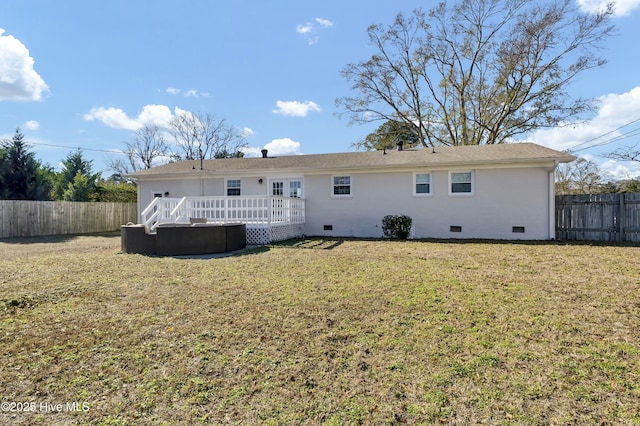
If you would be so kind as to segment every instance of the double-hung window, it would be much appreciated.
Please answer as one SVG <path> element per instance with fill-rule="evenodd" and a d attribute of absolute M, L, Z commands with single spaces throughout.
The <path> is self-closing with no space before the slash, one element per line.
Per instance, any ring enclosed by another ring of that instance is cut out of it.
<path fill-rule="evenodd" d="M 431 173 L 414 173 L 414 195 L 431 195 Z"/>
<path fill-rule="evenodd" d="M 227 181 L 227 196 L 240 196 L 241 194 L 241 180 L 237 179 L 230 179 L 228 180 Z"/>
<path fill-rule="evenodd" d="M 352 194 L 351 189 L 351 176 L 333 176 L 332 195 L 335 196 L 349 196 Z"/>
<path fill-rule="evenodd" d="M 463 171 L 459 172 L 450 172 L 449 178 L 450 184 L 450 194 L 454 195 L 456 194 L 465 195 L 473 195 L 474 191 L 474 173 L 471 171 Z"/>

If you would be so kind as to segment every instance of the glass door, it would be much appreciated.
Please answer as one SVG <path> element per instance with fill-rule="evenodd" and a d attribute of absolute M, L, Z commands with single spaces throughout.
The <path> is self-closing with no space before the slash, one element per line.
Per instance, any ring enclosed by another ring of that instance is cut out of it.
<path fill-rule="evenodd" d="M 275 179 L 271 181 L 271 196 L 279 196 L 297 198 L 303 198 L 302 189 L 302 179 Z"/>
<path fill-rule="evenodd" d="M 284 196 L 284 192 L 285 182 L 284 180 L 273 180 L 271 183 L 271 195 L 274 196 Z"/>

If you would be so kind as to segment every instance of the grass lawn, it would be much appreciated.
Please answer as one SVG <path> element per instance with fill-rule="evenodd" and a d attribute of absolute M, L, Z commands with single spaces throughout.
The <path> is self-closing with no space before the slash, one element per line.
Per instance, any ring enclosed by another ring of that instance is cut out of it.
<path fill-rule="evenodd" d="M 192 424 L 516 424 L 520 425 L 575 424 L 640 424 L 640 247 L 551 243 L 393 241 L 305 239 L 273 245 L 231 257 L 204 260 L 151 257 L 121 254 L 119 235 L 0 240 L 0 401 L 17 403 L 1 407 L 0 424 L 90 424 L 99 425 Z"/>

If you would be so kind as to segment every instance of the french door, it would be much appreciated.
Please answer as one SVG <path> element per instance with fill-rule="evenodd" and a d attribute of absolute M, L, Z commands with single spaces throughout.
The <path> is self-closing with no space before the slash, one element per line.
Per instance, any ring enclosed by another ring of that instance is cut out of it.
<path fill-rule="evenodd" d="M 275 179 L 271 180 L 271 191 L 270 195 L 275 196 L 279 196 L 297 198 L 302 198 L 302 179 Z"/>
<path fill-rule="evenodd" d="M 302 198 L 302 179 L 274 179 L 270 181 L 271 189 L 271 196 L 283 197 Z M 284 220 L 288 215 L 288 211 L 290 208 L 290 201 L 283 199 L 274 198 L 272 201 L 272 206 L 271 217 L 273 221 Z"/>

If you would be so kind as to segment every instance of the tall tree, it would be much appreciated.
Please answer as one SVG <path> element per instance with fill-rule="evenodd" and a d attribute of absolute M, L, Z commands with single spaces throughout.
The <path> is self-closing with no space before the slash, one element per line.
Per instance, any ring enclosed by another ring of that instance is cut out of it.
<path fill-rule="evenodd" d="M 414 131 L 413 126 L 405 122 L 400 121 L 388 120 L 377 128 L 376 131 L 370 134 L 363 140 L 353 144 L 354 147 L 367 150 L 378 150 L 387 149 L 395 147 L 398 143 L 402 142 L 404 147 L 410 147 L 418 143 L 418 137 Z"/>
<path fill-rule="evenodd" d="M 147 169 L 164 162 L 169 161 L 170 155 L 169 147 L 160 128 L 156 126 L 146 125 L 134 133 L 132 140 L 124 142 L 125 146 L 124 154 L 126 155 L 126 159 L 117 158 L 107 160 L 107 164 L 114 172 L 120 176 L 143 169 Z"/>
<path fill-rule="evenodd" d="M 246 147 L 247 144 L 241 132 L 236 128 L 228 124 L 225 119 L 211 114 L 195 114 L 187 111 L 183 111 L 176 115 L 171 124 L 171 130 L 178 148 L 173 157 L 177 159 L 193 160 L 232 157 L 242 156 L 241 148 Z"/>
<path fill-rule="evenodd" d="M 50 200 L 51 181 L 49 180 L 51 169 L 35 159 L 35 154 L 29 151 L 30 147 L 24 140 L 24 136 L 18 127 L 12 139 L 2 141 L 0 148 L 0 198 L 5 199 L 28 200 Z"/>
<path fill-rule="evenodd" d="M 376 52 L 370 59 L 345 66 L 341 73 L 352 85 L 355 95 L 338 98 L 335 103 L 345 109 L 341 114 L 349 117 L 351 123 L 364 123 L 380 120 L 402 121 L 413 127 L 420 143 L 425 146 L 502 143 L 538 128 L 552 126 L 579 117 L 594 107 L 590 99 L 568 97 L 567 88 L 582 72 L 604 65 L 605 61 L 596 55 L 597 49 L 614 29 L 608 22 L 613 10 L 612 4 L 598 14 L 587 14 L 578 10 L 574 0 L 531 1 L 527 0 L 461 0 L 455 3 L 442 2 L 427 13 L 417 9 L 409 17 L 399 14 L 391 25 L 373 25 L 368 28 L 368 36 Z"/>
<path fill-rule="evenodd" d="M 96 185 L 101 173 L 93 173 L 93 161 L 84 159 L 81 148 L 68 154 L 66 158 L 62 162 L 62 169 L 57 175 L 54 187 L 54 194 L 57 200 L 76 201 L 90 201 L 92 196 L 96 189 Z"/>

